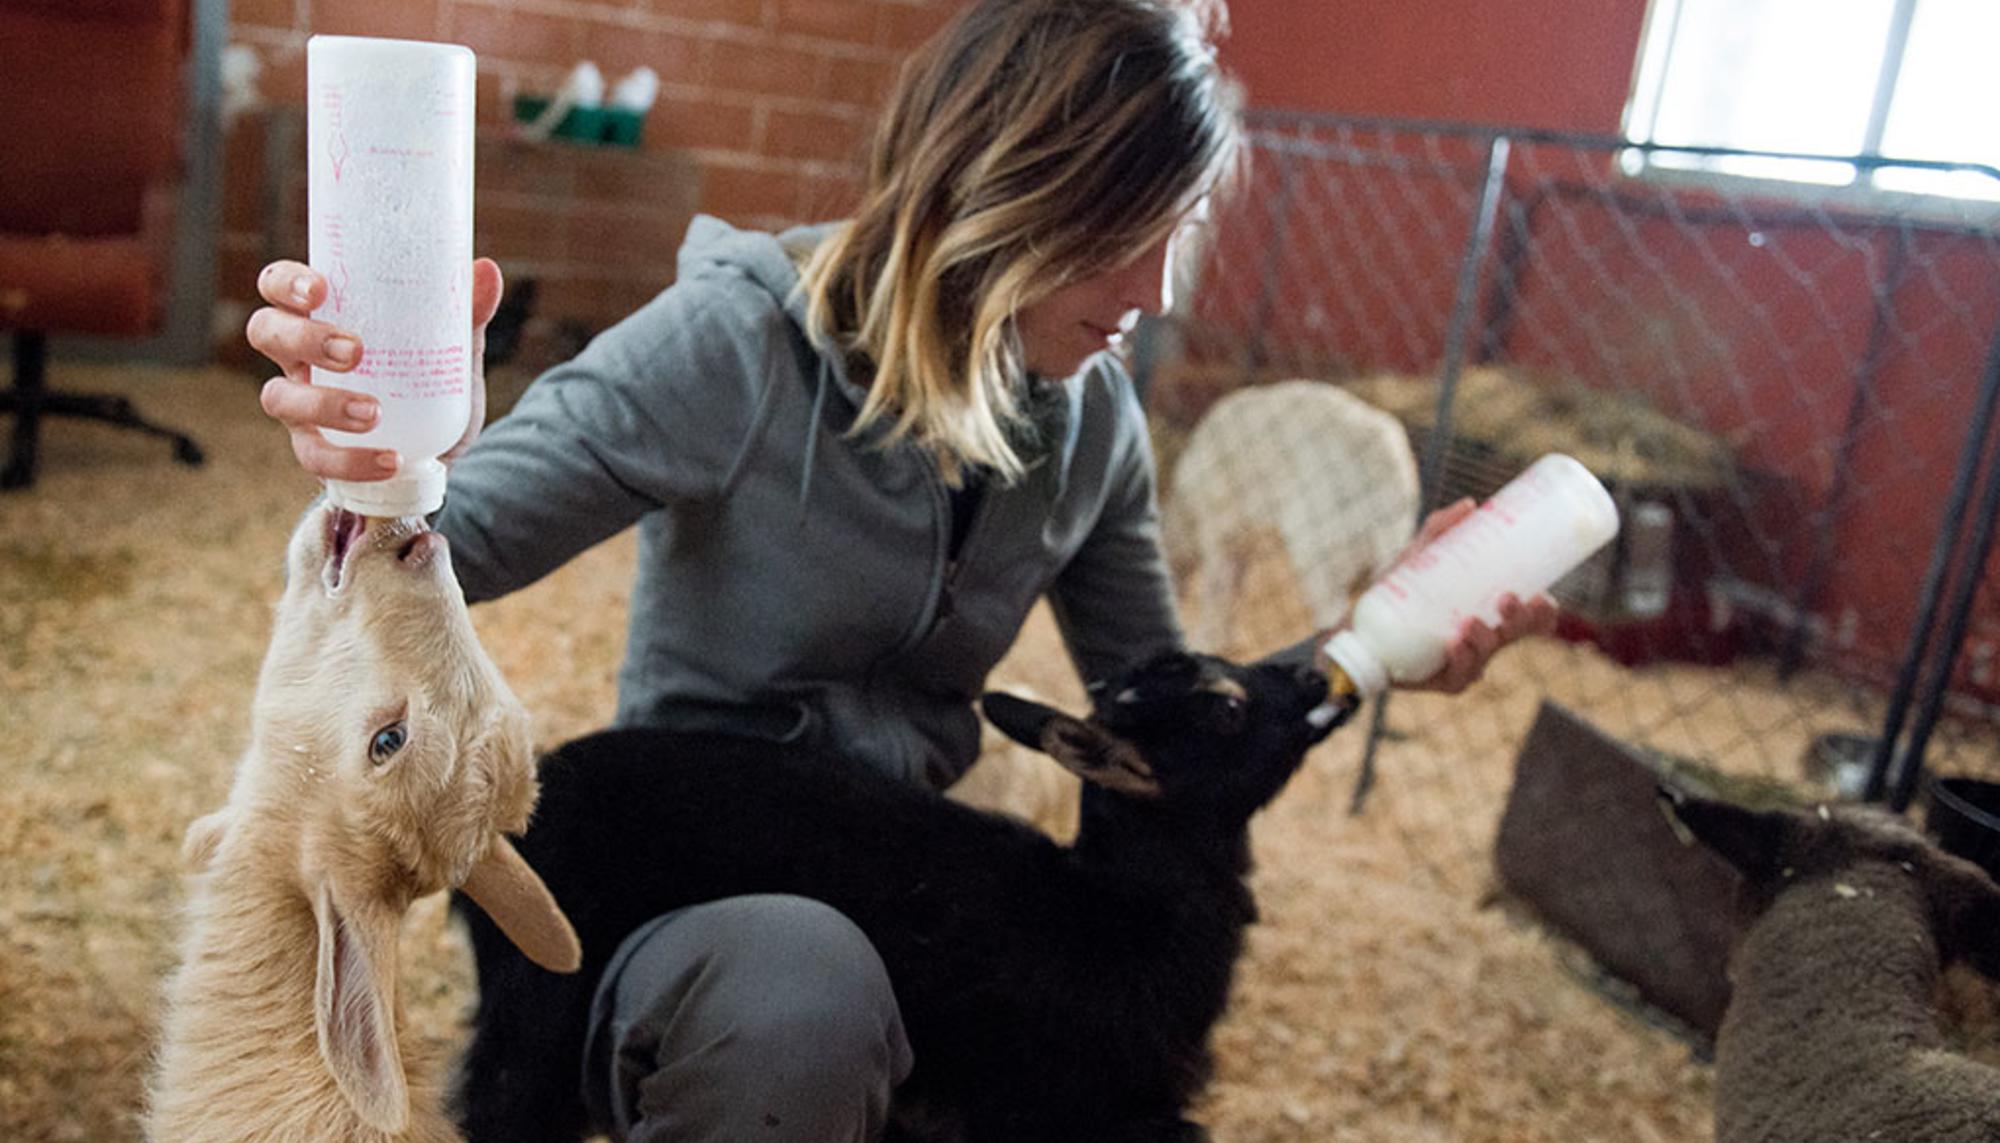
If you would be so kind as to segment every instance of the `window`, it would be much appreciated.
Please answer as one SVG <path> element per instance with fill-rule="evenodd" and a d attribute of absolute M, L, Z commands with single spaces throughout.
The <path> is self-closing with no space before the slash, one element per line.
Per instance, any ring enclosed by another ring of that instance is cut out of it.
<path fill-rule="evenodd" d="M 1993 44 L 2000 43 L 2000 4 L 1993 0 L 1653 0 L 1626 122 L 1627 137 L 1656 144 L 1820 155 L 1867 156 L 2000 167 L 2000 70 L 1992 59 Z M 1647 166 L 2000 201 L 2000 180 L 1980 172 L 1898 167 L 1867 169 L 1851 162 L 1667 152 L 1633 153 L 1627 160 L 1628 171 Z"/>

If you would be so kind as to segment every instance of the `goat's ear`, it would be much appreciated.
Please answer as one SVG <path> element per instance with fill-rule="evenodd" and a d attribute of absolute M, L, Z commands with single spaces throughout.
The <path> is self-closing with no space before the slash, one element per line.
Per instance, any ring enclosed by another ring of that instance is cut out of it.
<path fill-rule="evenodd" d="M 1067 769 L 1087 781 L 1134 796 L 1149 798 L 1159 796 L 1159 786 L 1152 770 L 1135 746 L 1093 722 L 1076 718 L 1039 703 L 996 692 L 982 697 L 982 707 L 989 721 L 1016 742 L 1049 755 Z"/>
<path fill-rule="evenodd" d="M 409 1120 L 409 1097 L 395 1029 L 395 986 L 400 913 L 385 902 L 372 901 L 345 906 L 329 880 L 321 877 L 313 891 L 313 907 L 319 933 L 314 1005 L 316 1032 L 321 1055 L 337 1085 L 361 1119 L 371 1127 L 387 1134 L 401 1133 Z"/>
<path fill-rule="evenodd" d="M 581 965 L 581 949 L 573 927 L 544 884 L 505 836 L 495 835 L 489 852 L 474 865 L 461 888 L 531 961 L 553 972 L 574 973 Z"/>
<path fill-rule="evenodd" d="M 1039 748 L 1063 766 L 1086 781 L 1135 797 L 1156 799 L 1161 793 L 1155 773 L 1135 745 L 1094 723 L 1058 713 L 1044 724 Z"/>
<path fill-rule="evenodd" d="M 1659 799 L 1671 822 L 1678 822 L 1685 831 L 1682 841 L 1697 840 L 1753 881 L 1761 881 L 1778 873 L 1782 856 L 1794 832 L 1799 828 L 1797 815 L 1783 810 L 1760 811 L 1748 809 L 1729 802 L 1701 797 L 1662 785 Z"/>
<path fill-rule="evenodd" d="M 181 849 L 181 857 L 184 865 L 192 870 L 205 871 L 220 846 L 232 820 L 231 810 L 226 806 L 192 821 L 185 831 Z"/>
<path fill-rule="evenodd" d="M 990 692 L 981 697 L 981 707 L 986 718 L 1014 742 L 1041 751 L 1043 728 L 1049 720 L 1061 716 L 1059 711 L 1040 703 L 999 692 Z"/>

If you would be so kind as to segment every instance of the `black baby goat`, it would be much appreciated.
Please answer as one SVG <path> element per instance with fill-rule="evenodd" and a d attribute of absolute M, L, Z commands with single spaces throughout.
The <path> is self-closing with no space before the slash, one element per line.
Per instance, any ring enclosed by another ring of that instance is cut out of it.
<path fill-rule="evenodd" d="M 1245 926 L 1253 921 L 1248 820 L 1285 786 L 1308 750 L 1354 709 L 1351 699 L 1331 703 L 1323 676 L 1276 662 L 1241 667 L 1213 657 L 1174 653 L 1158 656 L 1099 689 L 1095 713 L 1085 720 L 1007 695 L 987 695 L 986 716 L 1013 739 L 1046 752 L 1086 780 L 1077 842 L 1065 848 L 1017 821 L 966 807 L 853 763 L 767 743 L 643 730 L 606 731 L 563 746 L 542 761 L 540 806 L 519 848 L 572 919 L 584 950 L 583 971 L 562 977 L 531 964 L 476 910 L 463 910 L 472 932 L 481 998 L 460 1078 L 459 1111 L 471 1141 L 576 1140 L 587 1130 L 578 1081 L 593 986 L 621 940 L 652 917 L 680 906 L 740 894 L 788 892 L 837 907 L 867 934 L 887 966 L 916 1061 L 895 1097 L 890 1139 L 1009 1142 L 1205 1139 L 1183 1113 L 1210 1074 L 1209 1031 L 1224 1009 Z"/>

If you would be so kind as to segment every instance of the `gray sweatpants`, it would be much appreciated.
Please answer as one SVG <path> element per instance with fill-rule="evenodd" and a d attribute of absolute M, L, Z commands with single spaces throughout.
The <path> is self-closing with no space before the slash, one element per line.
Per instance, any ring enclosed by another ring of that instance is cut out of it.
<path fill-rule="evenodd" d="M 886 970 L 871 943 L 847 917 L 823 903 L 799 897 L 771 895 L 729 898 L 664 914 L 634 932 L 617 950 L 596 990 L 585 1056 L 584 1095 L 593 1117 L 614 1139 L 640 1143 L 871 1143 L 882 1134 L 892 1089 L 910 1072 L 912 1056 Z"/>

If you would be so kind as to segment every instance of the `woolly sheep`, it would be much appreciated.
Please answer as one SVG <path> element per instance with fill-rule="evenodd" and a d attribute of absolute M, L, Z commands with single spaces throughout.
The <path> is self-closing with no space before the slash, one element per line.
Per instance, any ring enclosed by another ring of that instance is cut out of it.
<path fill-rule="evenodd" d="M 1418 514 L 1421 496 L 1416 465 L 1404 426 L 1394 417 L 1326 382 L 1292 380 L 1238 391 L 1216 403 L 1194 429 L 1175 464 L 1161 529 L 1177 577 L 1195 608 L 1197 646 L 1226 647 L 1227 621 L 1241 595 L 1239 580 L 1257 545 L 1271 535 L 1280 543 L 1314 626 L 1331 627 L 1346 615 L 1353 597 L 1409 543 Z"/>
<path fill-rule="evenodd" d="M 432 1141 L 457 1139 L 436 1085 L 403 1028 L 396 987 L 398 929 L 412 901 L 450 886 L 463 886 L 539 962 L 559 971 L 576 967 L 576 937 L 540 883 L 501 834 L 523 828 L 536 795 L 526 715 L 475 638 L 441 536 L 406 523 L 390 527 L 323 506 L 307 514 L 288 545 L 287 578 L 252 708 L 252 733 L 225 806 L 190 826 L 184 852 L 196 868 L 178 969 L 171 978 L 145 1127 L 148 1138 L 179 1143 L 252 1140 Z"/>
<path fill-rule="evenodd" d="M 481 916 L 469 914 L 481 996 L 457 1094 L 471 1140 L 577 1140 L 587 1129 L 578 1080 L 594 983 L 620 941 L 651 917 L 686 904 L 746 893 L 789 893 L 825 901 L 856 922 L 884 959 L 915 1055 L 915 1071 L 896 1094 L 891 1139 L 941 1141 L 1199 1141 L 1207 1136 L 1182 1114 L 1209 1074 L 1208 1032 L 1224 1009 L 1244 927 L 1253 920 L 1248 820 L 1284 786 L 1310 748 L 1353 708 L 1329 705 L 1325 678 L 1310 670 L 1270 663 L 1242 668 L 1212 657 L 1173 653 L 1152 659 L 1102 689 L 1094 716 L 1079 719 L 1026 699 L 988 694 L 985 714 L 1011 738 L 1045 752 L 1085 780 L 1079 838 L 1068 848 L 1012 818 L 982 812 L 848 761 L 770 743 L 642 730 L 609 731 L 568 744 L 542 761 L 542 801 L 520 847 L 578 925 L 585 970 L 562 978 L 529 966 Z"/>
<path fill-rule="evenodd" d="M 1941 965 L 1962 958 L 1991 976 L 2000 962 L 2000 889 L 1979 867 L 1938 850 L 1900 817 L 1867 807 L 1759 811 L 1666 791 L 1673 813 L 1692 834 L 1739 869 L 1756 912 L 1731 959 L 1732 997 L 1717 1038 L 1717 1143 L 1824 1143 L 1830 1139 L 1903 1143 L 1993 1143 L 2000 1138 L 2000 1071 L 1950 1051 L 1940 1030 L 1934 1005 Z"/>

